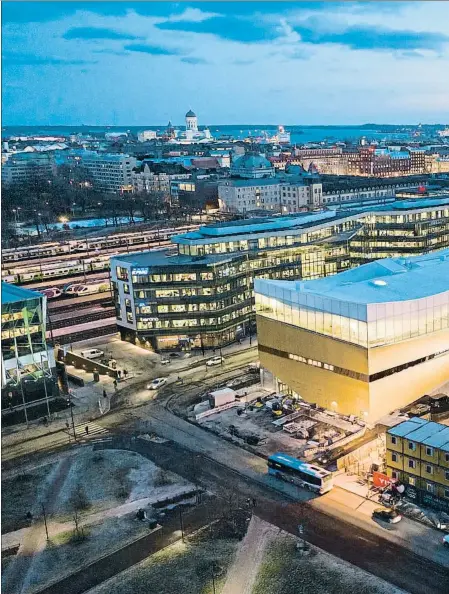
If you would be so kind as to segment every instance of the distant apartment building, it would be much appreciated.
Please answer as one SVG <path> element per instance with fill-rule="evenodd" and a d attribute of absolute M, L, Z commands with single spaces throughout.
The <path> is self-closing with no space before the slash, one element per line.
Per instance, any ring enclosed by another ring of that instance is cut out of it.
<path fill-rule="evenodd" d="M 169 195 L 170 193 L 170 185 L 173 180 L 186 180 L 192 177 L 190 173 L 179 174 L 159 173 L 154 173 L 151 169 L 149 163 L 143 162 L 133 169 L 131 175 L 131 181 L 134 192 L 144 192 L 148 193 L 155 192 L 160 192 Z"/>
<path fill-rule="evenodd" d="M 2 164 L 2 185 L 6 186 L 17 183 L 25 183 L 35 180 L 48 181 L 56 174 L 56 167 L 53 154 L 49 153 L 27 152 L 10 154 L 7 159 Z"/>
<path fill-rule="evenodd" d="M 237 158 L 231 165 L 231 177 L 222 179 L 218 185 L 218 200 L 220 209 L 226 212 L 235 213 L 242 213 L 260 210 L 282 213 L 294 213 L 309 208 L 317 208 L 321 205 L 322 191 L 321 182 L 313 176 L 309 176 L 302 168 L 290 165 L 285 171 L 277 174 L 274 167 L 265 159 L 258 155 L 249 154 Z"/>
<path fill-rule="evenodd" d="M 405 495 L 416 503 L 430 506 L 443 511 L 449 512 L 449 426 L 422 419 L 423 418 L 414 417 L 388 430 L 386 434 L 386 460 L 387 474 L 392 480 L 402 482 L 405 487 Z"/>
<path fill-rule="evenodd" d="M 424 256 L 378 260 L 327 278 L 307 281 L 285 281 L 256 278 L 255 287 L 259 357 L 262 366 L 270 371 L 277 380 L 279 390 L 344 415 L 353 415 L 373 422 L 394 410 L 411 403 L 449 380 L 449 249 Z"/>
<path fill-rule="evenodd" d="M 57 390 L 53 376 L 55 365 L 53 350 L 47 343 L 46 334 L 46 298 L 41 293 L 1 282 L 1 314 L 2 370 L 1 384 L 2 390 L 2 407 L 3 411 L 21 407 L 25 404 L 56 395 Z"/>
<path fill-rule="evenodd" d="M 361 145 L 357 147 L 337 147 L 296 149 L 291 155 L 285 154 L 275 157 L 270 157 L 270 161 L 275 168 L 279 170 L 285 169 L 289 163 L 300 165 L 308 170 L 313 166 L 320 174 L 339 175 L 351 175 L 377 177 L 382 178 L 438 172 L 439 156 L 431 155 L 423 148 L 379 148 L 373 145 Z M 440 168 L 445 166 L 444 161 Z"/>
<path fill-rule="evenodd" d="M 125 154 L 114 154 L 100 153 L 88 151 L 82 151 L 80 154 L 81 163 L 89 172 L 93 178 L 96 189 L 110 193 L 129 192 L 133 190 L 132 180 L 132 174 L 137 162 L 135 158 Z"/>

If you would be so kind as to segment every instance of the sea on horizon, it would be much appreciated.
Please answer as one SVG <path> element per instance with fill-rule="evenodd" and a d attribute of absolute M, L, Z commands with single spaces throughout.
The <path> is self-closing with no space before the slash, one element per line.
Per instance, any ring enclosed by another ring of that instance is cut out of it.
<path fill-rule="evenodd" d="M 299 144 L 326 141 L 330 142 L 345 141 L 355 141 L 364 136 L 368 139 L 378 140 L 395 138 L 396 139 L 407 139 L 411 137 L 410 132 L 404 131 L 401 125 L 396 128 L 392 126 L 378 126 L 372 128 L 366 126 L 285 126 L 286 131 L 291 133 L 291 144 Z M 130 132 L 135 134 L 142 130 L 155 130 L 161 132 L 165 130 L 166 126 L 143 125 L 139 126 L 86 126 L 3 126 L 2 131 L 2 138 L 7 138 L 13 136 L 30 136 L 34 135 L 53 136 L 68 136 L 72 134 L 103 134 L 109 132 Z M 237 140 L 249 137 L 257 138 L 265 132 L 269 135 L 273 135 L 277 129 L 277 125 L 211 125 L 209 128 L 213 137 L 218 139 L 222 136 L 230 136 Z M 204 129 L 205 125 L 199 128 Z M 182 130 L 183 126 L 178 127 Z"/>

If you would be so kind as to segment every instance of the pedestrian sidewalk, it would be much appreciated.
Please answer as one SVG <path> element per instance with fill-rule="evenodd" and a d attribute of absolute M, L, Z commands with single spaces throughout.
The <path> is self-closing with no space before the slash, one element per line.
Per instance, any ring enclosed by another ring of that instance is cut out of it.
<path fill-rule="evenodd" d="M 410 501 L 404 498 L 397 503 L 395 507 L 404 516 L 432 528 L 447 530 L 449 523 L 449 515 L 443 512 L 439 512 L 430 508 L 425 507 L 421 507 Z M 380 493 L 372 489 L 356 475 L 348 475 L 343 473 L 334 475 L 334 484 L 342 489 L 379 505 L 386 505 L 380 498 Z"/>

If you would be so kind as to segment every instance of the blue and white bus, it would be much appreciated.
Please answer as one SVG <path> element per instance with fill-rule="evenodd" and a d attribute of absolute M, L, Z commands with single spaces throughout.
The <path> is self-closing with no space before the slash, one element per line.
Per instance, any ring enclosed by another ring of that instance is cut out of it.
<path fill-rule="evenodd" d="M 332 489 L 333 485 L 332 473 L 320 467 L 313 464 L 309 464 L 283 453 L 278 453 L 271 455 L 268 459 L 268 473 L 278 478 L 295 484 L 320 494 L 324 494 Z"/>

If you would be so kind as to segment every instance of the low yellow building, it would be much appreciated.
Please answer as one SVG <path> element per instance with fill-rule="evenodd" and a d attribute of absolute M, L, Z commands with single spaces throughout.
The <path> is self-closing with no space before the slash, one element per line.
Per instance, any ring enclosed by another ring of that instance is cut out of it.
<path fill-rule="evenodd" d="M 386 436 L 386 463 L 388 476 L 403 483 L 406 487 L 407 496 L 421 503 L 449 511 L 449 426 L 417 418 L 412 418 L 388 430 Z"/>
<path fill-rule="evenodd" d="M 432 391 L 449 379 L 449 248 L 429 255 L 406 259 L 399 258 L 379 260 L 330 277 L 304 282 L 255 280 L 258 344 L 261 365 L 275 376 L 279 389 L 336 412 L 358 416 L 372 422 L 392 411 L 411 403 L 425 394 Z"/>

